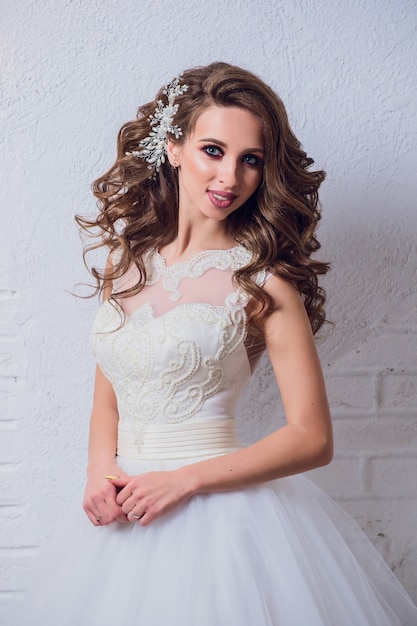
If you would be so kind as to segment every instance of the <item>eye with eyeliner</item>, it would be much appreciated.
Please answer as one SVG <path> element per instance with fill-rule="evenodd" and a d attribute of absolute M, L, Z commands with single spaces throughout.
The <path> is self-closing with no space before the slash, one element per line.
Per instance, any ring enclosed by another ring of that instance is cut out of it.
<path fill-rule="evenodd" d="M 206 145 L 202 147 L 202 150 L 210 157 L 215 159 L 219 158 L 224 155 L 223 150 L 219 147 L 215 145 L 209 144 L 211 145 Z M 242 162 L 250 167 L 261 167 L 263 164 L 262 160 L 254 154 L 249 153 L 242 156 Z"/>
<path fill-rule="evenodd" d="M 260 167 L 264 164 L 260 158 L 253 154 L 248 154 L 243 157 L 243 162 L 247 165 L 251 167 Z"/>
<path fill-rule="evenodd" d="M 206 145 L 201 149 L 209 156 L 213 158 L 217 158 L 224 155 L 222 149 L 215 145 Z"/>

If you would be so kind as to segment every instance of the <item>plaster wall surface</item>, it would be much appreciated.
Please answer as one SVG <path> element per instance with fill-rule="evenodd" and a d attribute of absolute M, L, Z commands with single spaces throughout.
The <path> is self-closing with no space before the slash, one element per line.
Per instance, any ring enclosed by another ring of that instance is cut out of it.
<path fill-rule="evenodd" d="M 97 303 L 70 296 L 75 283 L 89 279 L 81 261 L 81 246 L 72 215 L 95 213 L 89 184 L 114 162 L 116 133 L 123 122 L 134 117 L 138 104 L 150 100 L 159 87 L 185 68 L 221 59 L 257 72 L 279 92 L 288 109 L 292 125 L 308 153 L 329 173 L 322 192 L 323 218 L 319 233 L 323 245 L 319 256 L 332 261 L 332 271 L 324 282 L 329 295 L 328 316 L 336 326 L 324 328 L 318 341 L 334 418 L 336 450 L 334 463 L 310 475 L 354 516 L 417 602 L 417 373 L 416 352 L 417 330 L 417 178 L 415 171 L 417 137 L 417 36 L 417 11 L 415 1 L 297 0 L 208 1 L 153 1 L 9 0 L 0 6 L 0 59 L 1 103 L 0 156 L 2 178 L 0 276 L 0 601 L 14 601 L 25 588 L 27 573 L 42 546 L 63 517 L 68 500 L 82 491 L 94 364 L 87 341 Z M 283 415 L 269 361 L 264 358 L 245 394 L 238 414 L 242 441 L 254 441 L 282 423 Z"/>

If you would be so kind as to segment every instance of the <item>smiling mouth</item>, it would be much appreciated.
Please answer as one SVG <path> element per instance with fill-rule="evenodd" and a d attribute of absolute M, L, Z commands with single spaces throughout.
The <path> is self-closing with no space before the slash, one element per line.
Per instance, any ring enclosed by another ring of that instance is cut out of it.
<path fill-rule="evenodd" d="M 230 206 L 234 202 L 237 197 L 235 194 L 228 192 L 221 192 L 208 190 L 208 195 L 211 202 L 215 206 L 219 208 L 226 208 Z"/>
<path fill-rule="evenodd" d="M 235 197 L 237 197 L 232 194 L 230 194 L 224 195 L 213 192 L 213 196 L 217 199 L 221 201 L 224 200 L 231 200 L 235 198 Z"/>

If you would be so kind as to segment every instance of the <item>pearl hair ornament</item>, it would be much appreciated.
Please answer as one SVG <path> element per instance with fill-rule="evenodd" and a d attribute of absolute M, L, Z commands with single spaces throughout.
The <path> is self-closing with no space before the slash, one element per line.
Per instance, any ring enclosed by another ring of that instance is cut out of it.
<path fill-rule="evenodd" d="M 141 149 L 125 152 L 126 156 L 133 156 L 143 159 L 149 163 L 148 169 L 154 169 L 157 173 L 161 165 L 165 162 L 167 143 L 167 137 L 168 133 L 174 135 L 177 139 L 183 134 L 181 128 L 173 124 L 174 117 L 178 110 L 178 104 L 174 104 L 176 97 L 185 93 L 188 89 L 188 85 L 184 84 L 180 85 L 180 81 L 182 74 L 175 77 L 164 89 L 162 93 L 166 95 L 168 102 L 166 106 L 161 99 L 157 101 L 157 106 L 154 113 L 148 117 L 152 129 L 149 135 L 140 141 L 139 145 Z"/>

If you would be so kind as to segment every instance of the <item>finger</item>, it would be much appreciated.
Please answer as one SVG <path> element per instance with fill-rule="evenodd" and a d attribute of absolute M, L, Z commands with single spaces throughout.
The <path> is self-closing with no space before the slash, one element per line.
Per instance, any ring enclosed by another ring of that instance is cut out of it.
<path fill-rule="evenodd" d="M 143 514 L 139 520 L 134 520 L 136 521 L 142 526 L 147 526 L 149 525 L 155 520 L 163 514 L 161 513 L 156 513 L 155 511 L 149 510 Z"/>
<path fill-rule="evenodd" d="M 87 509 L 93 516 L 97 525 L 104 525 L 109 522 L 108 508 L 105 495 L 99 494 L 89 498 L 87 504 Z"/>
<path fill-rule="evenodd" d="M 122 511 L 120 507 L 114 503 L 109 503 L 105 501 L 101 504 L 101 513 L 98 512 L 97 508 L 91 509 L 85 509 L 88 516 L 91 522 L 95 526 L 105 526 L 117 521 L 125 524 L 129 522 L 126 515 Z"/>
<path fill-rule="evenodd" d="M 129 521 L 126 516 L 123 512 L 121 507 L 116 503 L 115 499 L 110 502 L 106 501 L 108 509 L 108 513 L 110 521 L 117 521 L 121 523 L 128 523 Z"/>
<path fill-rule="evenodd" d="M 101 525 L 107 525 L 117 521 L 123 523 L 128 523 L 127 516 L 123 512 L 121 506 L 117 504 L 116 499 L 116 493 L 112 489 L 112 492 L 103 499 L 100 504 L 98 504 L 92 509 L 93 511 L 100 510 L 100 514 L 95 516 L 97 522 Z"/>
<path fill-rule="evenodd" d="M 111 490 L 104 495 L 104 499 L 108 508 L 110 517 L 115 520 L 120 521 L 126 523 L 126 516 L 123 512 L 121 506 L 117 501 L 118 487 L 114 485 L 110 480 L 108 487 Z"/>
<path fill-rule="evenodd" d="M 92 510 L 86 509 L 85 510 L 85 511 L 90 521 L 94 526 L 98 526 L 102 525 L 103 519 L 103 515 L 102 515 L 97 512 L 93 512 Z"/>
<path fill-rule="evenodd" d="M 131 511 L 135 510 L 136 513 L 139 514 L 142 512 L 144 507 L 140 505 L 140 500 L 138 497 L 134 497 L 133 494 L 130 494 L 125 501 L 121 504 L 121 508 L 124 514 L 128 516 Z M 118 500 L 117 498 L 117 502 L 119 502 Z"/>
<path fill-rule="evenodd" d="M 116 487 L 116 489 L 120 490 L 124 488 L 128 483 L 131 479 L 130 477 L 126 476 L 105 476 L 105 477 L 109 482 L 111 484 Z"/>
<path fill-rule="evenodd" d="M 127 513 L 134 508 L 135 503 L 131 499 L 129 503 L 129 501 L 133 496 L 132 490 L 130 486 L 126 486 L 117 493 L 116 500 L 117 503 L 124 508 L 124 504 L 129 506 L 125 512 Z"/>
<path fill-rule="evenodd" d="M 86 499 L 84 503 L 84 508 L 91 522 L 96 526 L 100 525 L 104 526 L 114 521 L 116 517 L 121 514 L 121 510 L 115 501 L 115 492 L 112 488 L 110 495 L 100 494 Z"/>
<path fill-rule="evenodd" d="M 85 497 L 82 504 L 84 510 L 93 525 L 99 525 L 103 515 L 99 512 L 99 507 L 96 505 L 91 497 Z"/>
<path fill-rule="evenodd" d="M 140 522 L 146 514 L 146 512 L 138 512 L 135 510 L 131 510 L 128 514 L 128 519 L 134 522 Z"/>

